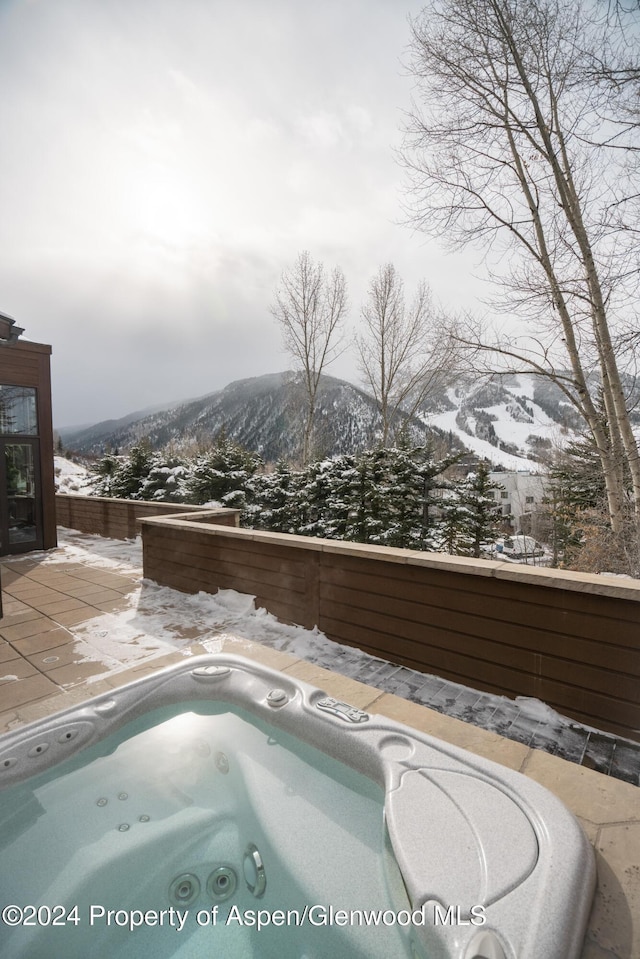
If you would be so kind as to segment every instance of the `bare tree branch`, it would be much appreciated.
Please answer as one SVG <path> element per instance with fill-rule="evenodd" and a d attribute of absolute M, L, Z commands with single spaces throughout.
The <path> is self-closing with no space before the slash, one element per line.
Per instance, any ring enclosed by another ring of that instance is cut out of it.
<path fill-rule="evenodd" d="M 401 429 L 400 412 L 410 417 L 415 414 L 429 393 L 446 385 L 452 377 L 455 352 L 453 339 L 443 332 L 443 324 L 439 321 L 427 284 L 421 283 L 410 308 L 405 303 L 403 282 L 392 263 L 381 267 L 370 283 L 368 299 L 361 309 L 363 331 L 356 340 L 362 374 L 378 405 L 382 420 L 382 446 L 387 445 L 389 439 Z"/>
<path fill-rule="evenodd" d="M 321 263 L 315 263 L 308 251 L 302 251 L 292 269 L 283 272 L 270 312 L 280 325 L 284 346 L 303 377 L 307 404 L 302 449 L 303 464 L 309 463 L 317 398 L 322 373 L 342 350 L 341 326 L 348 308 L 346 282 L 343 274 L 337 267 L 328 278 Z"/>
<path fill-rule="evenodd" d="M 528 366 L 556 380 L 586 420 L 602 463 L 612 527 L 619 532 L 623 522 L 625 462 L 633 479 L 635 509 L 640 519 L 640 460 L 622 382 L 612 325 L 633 293 L 629 282 L 637 269 L 637 252 L 629 234 L 610 215 L 620 197 L 620 182 L 601 143 L 606 95 L 584 67 L 606 32 L 591 9 L 563 0 L 444 0 L 432 3 L 413 24 L 413 58 L 411 68 L 418 81 L 421 103 L 410 115 L 404 159 L 412 177 L 412 217 L 421 229 L 446 238 L 458 247 L 481 242 L 489 258 L 499 251 L 508 265 L 499 278 L 522 317 L 535 320 L 538 333 L 546 333 L 547 343 L 558 343 L 560 333 L 571 382 L 569 387 L 544 347 L 535 361 L 532 352 L 494 343 L 490 348 L 519 362 L 529 357 Z M 588 370 L 597 368 L 606 414 L 604 424 Z M 479 350 L 489 349 L 485 342 L 469 343 Z"/>

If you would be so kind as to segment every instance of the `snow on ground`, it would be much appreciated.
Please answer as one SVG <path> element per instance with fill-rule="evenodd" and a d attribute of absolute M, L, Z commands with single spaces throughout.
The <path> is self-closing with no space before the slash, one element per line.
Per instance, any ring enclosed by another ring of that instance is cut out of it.
<path fill-rule="evenodd" d="M 130 597 L 129 608 L 114 614 L 105 614 L 83 623 L 73 629 L 78 641 L 75 648 L 84 660 L 103 662 L 113 668 L 124 662 L 127 666 L 178 650 L 190 655 L 190 645 L 199 641 L 208 652 L 220 652 L 225 642 L 255 642 L 286 651 L 299 658 L 306 658 L 320 647 L 334 645 L 321 633 L 283 624 L 265 610 L 255 606 L 254 597 L 231 590 L 221 590 L 214 595 L 206 593 L 187 594 L 143 580 L 138 590 Z"/>
<path fill-rule="evenodd" d="M 529 727 L 532 736 L 541 731 L 554 732 L 561 738 L 564 730 L 574 728 L 576 724 L 537 699 L 520 696 L 514 701 L 502 696 L 479 692 L 458 684 L 389 664 L 360 650 L 333 642 L 318 630 L 283 624 L 263 608 L 255 608 L 255 597 L 232 590 L 219 590 L 215 595 L 206 593 L 186 594 L 142 578 L 141 540 L 122 542 L 59 529 L 59 550 L 42 556 L 45 564 L 84 563 L 88 566 L 112 569 L 139 579 L 139 584 L 124 598 L 125 608 L 115 613 L 106 613 L 70 628 L 79 660 L 102 664 L 106 669 L 87 679 L 89 683 L 176 651 L 188 656 L 192 655 L 191 645 L 197 643 L 210 653 L 219 652 L 237 643 L 240 656 L 253 643 L 280 650 L 324 668 L 400 695 L 407 676 L 413 675 L 419 687 L 428 687 L 430 679 L 436 679 L 439 702 L 418 696 L 417 701 L 468 721 L 485 724 L 472 706 L 470 713 L 455 711 L 458 698 L 463 705 L 478 697 L 481 715 L 490 715 L 494 726 L 501 716 L 506 717 L 506 726 L 513 720 L 513 706 L 517 706 L 519 731 Z M 442 688 L 446 688 L 445 701 L 455 705 L 442 710 Z M 397 685 L 394 673 L 402 674 Z"/>
<path fill-rule="evenodd" d="M 200 641 L 209 652 L 220 651 L 224 641 L 257 642 L 288 652 L 305 660 L 315 652 L 342 649 L 318 631 L 283 624 L 265 610 L 255 606 L 254 597 L 231 590 L 221 590 L 214 595 L 206 593 L 186 594 L 141 578 L 140 583 L 126 598 L 127 608 L 115 613 L 106 613 L 70 628 L 77 641 L 75 648 L 82 660 L 103 663 L 110 673 L 179 650 L 189 655 L 189 645 Z M 82 563 L 95 567 L 142 575 L 142 550 L 140 537 L 134 541 L 119 541 L 58 528 L 59 549 L 43 555 L 43 563 L 47 565 Z M 102 674 L 89 680 L 101 679 Z"/>
<path fill-rule="evenodd" d="M 56 488 L 58 492 L 66 493 L 87 492 L 92 486 L 94 477 L 87 468 L 73 462 L 61 456 L 54 456 L 54 472 Z"/>
<path fill-rule="evenodd" d="M 115 613 L 106 613 L 71 628 L 76 640 L 75 650 L 83 660 L 105 664 L 107 673 L 116 672 L 176 651 L 191 655 L 190 646 L 197 641 L 210 653 L 220 652 L 224 644 L 238 642 L 240 655 L 247 642 L 260 644 L 286 652 L 293 656 L 339 672 L 344 659 L 361 661 L 363 669 L 381 660 L 359 650 L 333 642 L 317 629 L 309 630 L 300 626 L 283 624 L 264 609 L 255 606 L 255 597 L 229 589 L 220 590 L 215 594 L 204 593 L 188 594 L 143 579 L 126 599 L 127 608 Z M 142 576 L 142 550 L 140 537 L 134 541 L 118 541 L 59 528 L 59 549 L 45 557 L 44 562 L 50 564 L 76 562 Z M 519 708 L 533 723 L 544 722 L 557 728 L 569 722 L 544 703 L 531 698 L 519 697 L 516 701 Z M 497 710 L 509 701 L 506 697 L 483 694 L 484 702 L 493 701 Z M 468 689 L 460 684 L 448 683 L 454 695 Z M 102 673 L 87 679 L 93 683 L 106 674 Z"/>
<path fill-rule="evenodd" d="M 571 725 L 572 721 L 557 713 L 554 709 L 538 699 L 531 697 L 519 696 L 515 698 L 515 703 L 519 707 L 521 714 L 525 715 L 529 719 L 556 727 Z"/>
<path fill-rule="evenodd" d="M 142 542 L 140 536 L 135 540 L 117 540 L 84 533 L 58 526 L 58 549 L 42 553 L 42 563 L 48 565 L 75 563 L 86 563 L 93 567 L 131 570 L 132 574 L 142 574 Z M 35 554 L 29 554 L 30 558 Z"/>

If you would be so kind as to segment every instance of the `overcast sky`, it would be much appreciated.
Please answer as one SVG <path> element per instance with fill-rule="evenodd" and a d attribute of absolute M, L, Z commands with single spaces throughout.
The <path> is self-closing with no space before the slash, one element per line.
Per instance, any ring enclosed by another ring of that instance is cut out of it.
<path fill-rule="evenodd" d="M 207 394 L 234 380 L 289 368 L 269 306 L 281 273 L 305 249 L 329 268 L 340 265 L 348 281 L 353 329 L 371 277 L 382 263 L 393 261 L 410 294 L 420 278 L 427 279 L 440 301 L 451 308 L 471 304 L 478 290 L 472 257 L 454 257 L 402 224 L 402 172 L 393 152 L 400 146 L 403 111 L 410 107 L 412 81 L 402 66 L 409 35 L 407 19 L 421 8 L 407 0 L 0 0 L 0 310 L 14 317 L 28 339 L 52 344 L 54 423 L 59 427 L 107 419 L 168 401 Z M 330 372 L 357 380 L 355 361 L 346 354 Z"/>

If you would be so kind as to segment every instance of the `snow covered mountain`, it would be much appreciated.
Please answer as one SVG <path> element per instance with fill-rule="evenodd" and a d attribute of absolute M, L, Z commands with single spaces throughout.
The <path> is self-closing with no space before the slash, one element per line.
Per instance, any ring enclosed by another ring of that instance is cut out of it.
<path fill-rule="evenodd" d="M 222 431 L 248 449 L 257 452 L 267 461 L 273 462 L 280 458 L 295 459 L 299 452 L 306 398 L 299 377 L 290 373 L 279 373 L 233 382 L 219 392 L 137 418 L 130 415 L 118 421 L 109 420 L 78 431 L 59 430 L 65 447 L 86 454 L 100 454 L 110 449 L 124 452 L 134 444 L 146 440 L 155 450 L 171 444 L 178 450 L 209 443 Z M 314 442 L 316 456 L 321 457 L 356 451 L 375 445 L 380 431 L 380 416 L 374 400 L 364 392 L 346 381 L 323 375 L 318 396 Z M 432 429 L 416 419 L 409 426 L 412 443 L 420 444 L 432 437 Z M 453 447 L 462 449 L 452 437 Z"/>
<path fill-rule="evenodd" d="M 87 454 L 100 454 L 107 450 L 124 451 L 144 439 L 155 449 L 171 444 L 179 450 L 208 443 L 222 431 L 247 448 L 259 453 L 266 461 L 297 457 L 305 404 L 300 379 L 291 373 L 277 373 L 234 382 L 217 392 L 164 409 L 136 414 L 77 430 L 59 430 L 66 447 Z M 432 397 L 409 427 L 411 440 L 417 444 L 434 439 L 442 452 L 466 449 L 500 467 L 512 470 L 536 470 L 553 449 L 564 445 L 579 428 L 578 418 L 560 391 L 548 381 L 533 375 L 508 375 L 479 380 L 461 376 L 454 385 Z M 318 457 L 356 451 L 375 445 L 380 436 L 380 418 L 375 402 L 366 392 L 343 380 L 323 375 L 316 418 L 315 445 Z"/>
<path fill-rule="evenodd" d="M 562 392 L 549 381 L 533 374 L 495 376 L 479 380 L 463 377 L 438 397 L 432 397 L 422 412 L 421 418 L 432 427 L 451 432 L 471 451 L 498 466 L 511 470 L 537 470 L 555 449 L 562 448 L 581 428 L 579 417 Z"/>

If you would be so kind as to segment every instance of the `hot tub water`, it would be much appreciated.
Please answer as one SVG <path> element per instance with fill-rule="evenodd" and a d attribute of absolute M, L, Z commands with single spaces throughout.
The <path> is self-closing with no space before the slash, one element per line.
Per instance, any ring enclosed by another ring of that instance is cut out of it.
<path fill-rule="evenodd" d="M 3 959 L 191 959 L 389 959 L 579 959 L 595 882 L 593 852 L 574 817 L 546 790 L 517 773 L 387 719 L 364 712 L 302 682 L 239 657 L 220 655 L 189 660 L 0 737 L 0 954 Z"/>
<path fill-rule="evenodd" d="M 192 957 L 214 954 L 230 959 L 243 956 L 288 957 L 323 955 L 330 942 L 336 956 L 411 956 L 410 934 L 400 926 L 352 928 L 322 925 L 330 906 L 335 910 L 411 910 L 398 870 L 385 842 L 383 790 L 368 779 L 309 746 L 236 712 L 204 711 L 201 703 L 168 719 L 165 711 L 144 718 L 154 726 L 143 731 L 126 728 L 35 780 L 0 793 L 0 822 L 8 820 L 17 806 L 31 811 L 3 848 L 0 899 L 24 906 L 64 906 L 67 915 L 76 906 L 79 922 L 14 929 L 2 947 L 3 958 L 51 959 L 51 943 L 68 958 Z"/>

